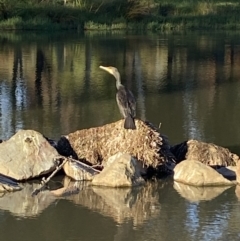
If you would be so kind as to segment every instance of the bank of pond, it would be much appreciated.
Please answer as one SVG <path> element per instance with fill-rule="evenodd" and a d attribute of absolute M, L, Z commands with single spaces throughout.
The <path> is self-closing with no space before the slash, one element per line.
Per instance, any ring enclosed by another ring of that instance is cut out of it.
<path fill-rule="evenodd" d="M 162 30 L 208 29 L 240 29 L 240 5 L 239 1 L 224 1 L 217 0 L 209 1 L 199 0 L 195 1 L 177 0 L 166 1 L 154 0 L 147 1 L 135 0 L 125 0 L 121 1 L 117 0 L 103 1 L 50 1 L 43 1 L 29 0 L 24 2 L 13 0 L 5 0 L 0 2 L 0 29 L 5 30 L 54 30 L 73 29 L 82 31 L 87 30 L 113 30 L 117 29 L 128 30 L 151 30 L 155 31 Z"/>

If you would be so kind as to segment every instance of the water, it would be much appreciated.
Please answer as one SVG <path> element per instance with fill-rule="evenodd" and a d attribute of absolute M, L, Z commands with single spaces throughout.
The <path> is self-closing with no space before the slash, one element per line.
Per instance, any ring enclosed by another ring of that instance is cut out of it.
<path fill-rule="evenodd" d="M 168 136 L 171 144 L 176 144 L 189 139 L 196 139 L 217 144 L 228 148 L 238 154 L 240 153 L 240 128 L 239 124 L 240 114 L 240 74 L 239 70 L 240 32 L 192 32 L 153 34 L 97 33 L 93 32 L 82 34 L 67 32 L 56 34 L 44 34 L 39 32 L 13 33 L 6 32 L 0 34 L 0 139 L 9 139 L 18 129 L 34 129 L 53 139 L 57 139 L 62 135 L 84 128 L 102 125 L 118 120 L 120 116 L 115 99 L 115 82 L 112 76 L 99 69 L 99 65 L 112 65 L 118 68 L 122 77 L 122 82 L 132 90 L 137 100 L 137 117 L 148 120 L 158 126 L 161 122 L 161 132 Z M 61 199 L 54 198 L 49 191 L 33 198 L 30 196 L 35 184 L 26 184 L 24 191 L 2 195 L 0 199 L 0 235 L 3 240 L 112 240 L 240 240 L 239 225 L 240 221 L 239 208 L 240 191 L 237 187 L 225 188 L 195 188 L 174 183 L 169 179 L 147 184 L 143 187 L 131 189 L 105 189 L 81 185 L 79 194 Z M 65 180 L 56 180 L 51 184 L 60 185 Z"/>

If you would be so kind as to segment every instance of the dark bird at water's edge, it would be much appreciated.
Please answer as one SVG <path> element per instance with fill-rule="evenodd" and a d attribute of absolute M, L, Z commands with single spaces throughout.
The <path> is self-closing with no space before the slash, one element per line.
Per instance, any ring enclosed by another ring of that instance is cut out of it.
<path fill-rule="evenodd" d="M 108 67 L 100 66 L 98 67 L 106 71 L 114 76 L 116 80 L 116 85 L 117 91 L 116 96 L 116 100 L 121 114 L 124 118 L 125 119 L 124 126 L 125 129 L 136 129 L 136 127 L 134 119 L 136 116 L 136 102 L 134 97 L 131 91 L 121 84 L 120 74 L 117 68 L 110 66 Z"/>

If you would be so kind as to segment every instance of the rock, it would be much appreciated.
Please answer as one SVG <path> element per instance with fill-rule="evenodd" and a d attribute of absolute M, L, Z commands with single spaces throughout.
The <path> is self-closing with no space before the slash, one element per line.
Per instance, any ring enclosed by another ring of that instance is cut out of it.
<path fill-rule="evenodd" d="M 108 186 L 115 187 L 119 187 L 134 186 L 142 184 L 146 181 L 141 177 L 141 170 L 140 172 L 138 161 L 130 155 L 128 154 L 124 154 L 120 156 L 116 153 L 116 158 L 113 157 L 111 158 L 116 160 L 111 160 L 111 164 L 107 165 L 101 172 L 93 178 L 92 183 L 94 185 Z"/>
<path fill-rule="evenodd" d="M 205 164 L 212 166 L 236 166 L 236 164 L 239 160 L 239 156 L 230 152 L 227 148 L 224 148 L 211 143 L 199 142 L 201 141 L 193 140 L 189 140 L 189 141 L 179 144 L 171 148 L 171 150 L 176 157 L 178 162 L 184 160 L 199 161 Z"/>
<path fill-rule="evenodd" d="M 231 186 L 213 187 L 197 187 L 177 182 L 174 182 L 174 187 L 177 192 L 184 198 L 190 201 L 191 202 L 196 202 L 204 200 L 211 200 L 215 198 L 221 194 L 226 190 L 230 188 L 231 188 Z"/>
<path fill-rule="evenodd" d="M 114 155 L 108 158 L 106 162 L 104 164 L 104 168 L 111 165 L 114 161 L 124 155 L 124 153 L 120 152 L 119 152 Z M 138 161 L 136 161 L 137 168 L 139 171 L 141 175 L 146 175 L 147 173 L 147 166 L 145 166 L 142 162 Z"/>
<path fill-rule="evenodd" d="M 40 176 L 48 173 L 55 169 L 56 163 L 56 159 L 59 158 L 59 154 L 40 133 L 33 130 L 20 130 L 8 140 L 0 144 L 0 173 L 4 174 L 17 180 L 24 180 Z"/>
<path fill-rule="evenodd" d="M 198 186 L 214 186 L 229 185 L 233 185 L 235 184 L 226 179 L 212 168 L 198 161 L 185 160 L 175 166 L 174 171 L 174 177 L 173 175 L 174 180 L 180 182 L 191 185 Z"/>
<path fill-rule="evenodd" d="M 95 175 L 99 173 L 100 172 L 95 171 L 90 167 L 81 163 L 82 162 L 77 162 L 69 160 L 64 164 L 63 169 L 66 175 L 70 177 L 74 180 L 78 181 L 85 180 L 92 180 L 94 176 Z"/>

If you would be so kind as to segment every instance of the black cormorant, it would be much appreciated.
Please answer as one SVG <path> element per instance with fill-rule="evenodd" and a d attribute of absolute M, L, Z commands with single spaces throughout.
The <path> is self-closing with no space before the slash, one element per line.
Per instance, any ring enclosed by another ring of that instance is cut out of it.
<path fill-rule="evenodd" d="M 136 102 L 134 97 L 131 91 L 129 90 L 121 84 L 120 74 L 117 68 L 110 66 L 109 67 L 99 66 L 102 69 L 106 71 L 114 76 L 116 80 L 116 89 L 117 87 L 116 99 L 120 112 L 124 118 L 125 119 L 124 126 L 125 129 L 136 129 L 136 127 L 134 119 L 136 115 Z"/>

